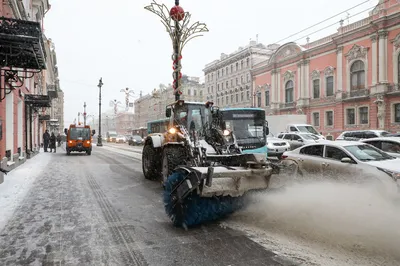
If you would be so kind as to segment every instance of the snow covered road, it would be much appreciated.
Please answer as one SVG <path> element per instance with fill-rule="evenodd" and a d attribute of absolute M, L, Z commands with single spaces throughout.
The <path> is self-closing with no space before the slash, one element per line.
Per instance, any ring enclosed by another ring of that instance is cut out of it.
<path fill-rule="evenodd" d="M 297 264 L 264 248 L 247 237 L 244 233 L 228 228 L 223 228 L 218 224 L 206 225 L 187 231 L 173 227 L 165 214 L 161 200 L 161 185 L 144 179 L 141 170 L 140 153 L 105 146 L 101 148 L 95 147 L 91 156 L 76 153 L 68 157 L 60 148 L 56 154 L 42 153 L 6 176 L 6 182 L 0 186 L 0 199 L 2 203 L 0 213 L 2 223 L 0 229 L 0 265 L 295 265 Z"/>

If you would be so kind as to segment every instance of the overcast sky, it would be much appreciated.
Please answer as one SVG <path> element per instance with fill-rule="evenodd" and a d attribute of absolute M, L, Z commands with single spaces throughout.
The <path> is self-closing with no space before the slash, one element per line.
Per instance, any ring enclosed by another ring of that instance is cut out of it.
<path fill-rule="evenodd" d="M 61 87 L 65 94 L 65 125 L 71 124 L 79 112 L 83 112 L 83 104 L 86 100 L 88 114 L 98 115 L 98 78 L 103 77 L 102 103 L 103 110 L 110 109 L 109 102 L 115 99 L 124 103 L 124 94 L 119 91 L 129 86 L 138 96 L 141 90 L 146 94 L 161 83 L 172 83 L 172 45 L 169 37 L 157 16 L 143 8 L 153 1 L 146 0 L 49 0 L 52 6 L 45 19 L 45 34 L 55 42 Z M 241 46 L 247 45 L 250 39 L 255 40 L 258 33 L 258 41 L 266 44 L 275 43 L 310 26 L 359 4 L 361 5 L 330 20 L 304 32 L 280 42 L 280 44 L 302 38 L 296 42 L 304 44 L 309 33 L 310 42 L 336 32 L 340 19 L 345 19 L 345 25 L 349 22 L 345 17 L 350 16 L 350 23 L 367 16 L 369 11 L 380 1 L 376 0 L 307 0 L 303 1 L 293 0 L 282 1 L 250 0 L 245 1 L 233 0 L 217 0 L 213 1 L 195 0 L 181 0 L 180 5 L 192 14 L 192 22 L 199 21 L 206 23 L 210 31 L 203 36 L 190 41 L 183 51 L 183 73 L 187 75 L 203 77 L 202 70 L 207 63 L 219 58 L 221 53 L 231 53 Z M 156 2 L 166 4 L 169 8 L 173 6 L 175 1 L 171 0 L 160 0 Z M 336 24 L 324 30 L 310 34 L 334 23 Z"/>

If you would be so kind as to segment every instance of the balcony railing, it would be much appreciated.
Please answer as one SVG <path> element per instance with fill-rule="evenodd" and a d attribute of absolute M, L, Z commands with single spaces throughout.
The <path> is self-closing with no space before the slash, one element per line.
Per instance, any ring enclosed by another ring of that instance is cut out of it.
<path fill-rule="evenodd" d="M 391 93 L 398 93 L 400 92 L 400 88 L 399 84 L 389 84 L 388 87 L 388 91 L 386 92 Z"/>
<path fill-rule="evenodd" d="M 296 107 L 296 103 L 294 102 L 290 102 L 288 103 L 284 103 L 280 104 L 280 109 L 289 109 L 294 108 Z"/>
<path fill-rule="evenodd" d="M 343 92 L 343 99 L 361 98 L 368 97 L 369 97 L 370 93 L 369 89 L 353 89 L 349 91 L 351 92 Z"/>

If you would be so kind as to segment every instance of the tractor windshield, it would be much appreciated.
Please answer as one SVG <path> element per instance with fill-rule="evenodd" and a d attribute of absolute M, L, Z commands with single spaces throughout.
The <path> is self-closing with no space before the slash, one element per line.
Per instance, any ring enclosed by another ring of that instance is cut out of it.
<path fill-rule="evenodd" d="M 72 140 L 77 140 L 80 138 L 82 138 L 82 140 L 90 140 L 91 136 L 91 133 L 89 128 L 71 128 L 70 130 L 70 134 L 69 138 Z"/>
<path fill-rule="evenodd" d="M 257 110 L 246 110 L 235 109 L 231 110 L 226 110 L 222 111 L 223 122 L 225 122 L 225 128 L 233 132 L 237 140 L 237 142 L 240 146 L 243 145 L 253 144 L 259 147 L 266 145 L 265 128 L 265 112 Z"/>
<path fill-rule="evenodd" d="M 184 125 L 188 130 L 195 130 L 195 131 L 199 130 L 203 127 L 205 123 L 209 121 L 210 111 L 204 105 L 196 104 L 186 104 L 182 105 L 176 105 L 174 112 L 174 124 Z"/>

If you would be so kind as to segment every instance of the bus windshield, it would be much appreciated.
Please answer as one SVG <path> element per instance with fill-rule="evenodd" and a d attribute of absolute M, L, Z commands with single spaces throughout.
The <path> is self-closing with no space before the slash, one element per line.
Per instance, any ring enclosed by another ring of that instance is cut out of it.
<path fill-rule="evenodd" d="M 71 128 L 70 130 L 70 134 L 69 138 L 73 140 L 77 140 L 78 138 L 82 138 L 84 140 L 90 140 L 91 136 L 90 132 L 91 133 L 89 128 Z"/>
<path fill-rule="evenodd" d="M 257 143 L 261 144 L 266 143 L 265 133 L 264 129 L 265 121 L 265 113 L 261 111 L 247 110 L 235 110 L 233 111 L 223 111 L 223 120 L 225 123 L 226 129 L 233 132 L 239 144 L 242 143 Z"/>

